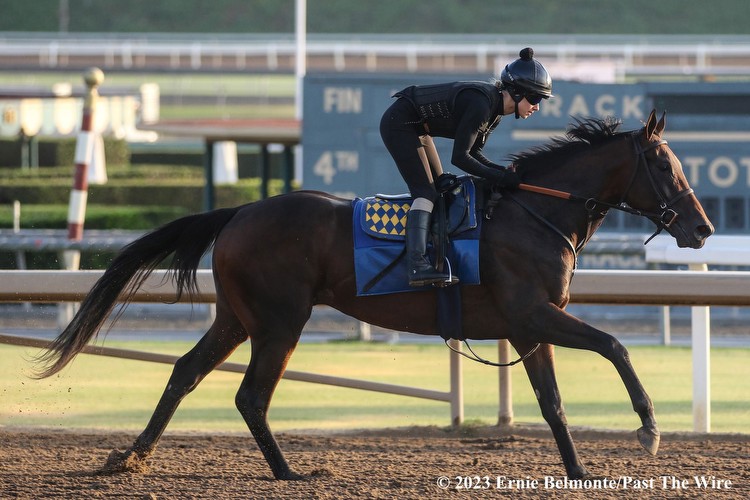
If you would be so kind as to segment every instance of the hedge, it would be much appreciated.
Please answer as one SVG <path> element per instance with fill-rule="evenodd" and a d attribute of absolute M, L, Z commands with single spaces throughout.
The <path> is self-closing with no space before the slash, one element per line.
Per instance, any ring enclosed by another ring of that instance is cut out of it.
<path fill-rule="evenodd" d="M 187 214 L 204 211 L 204 184 L 203 167 L 151 165 L 115 165 L 107 167 L 109 182 L 104 185 L 89 185 L 85 229 L 136 229 L 148 230 Z M 21 215 L 20 224 L 22 229 L 64 229 L 67 225 L 67 214 L 74 169 L 69 167 L 44 167 L 28 169 L 12 168 L 0 168 L 0 230 L 11 228 L 13 223 L 12 205 L 15 200 L 21 201 Z M 240 205 L 260 199 L 260 178 L 242 178 L 236 184 L 215 186 L 215 204 L 217 208 Z M 58 256 L 55 252 L 26 252 L 27 267 L 33 269 L 55 269 L 60 267 Z M 106 253 L 82 252 L 81 268 L 96 269 L 106 267 L 114 255 Z M 0 251 L 0 268 L 16 268 L 18 264 L 15 252 Z M 276 195 L 283 191 L 283 180 L 273 179 L 269 183 L 269 195 Z"/>
<path fill-rule="evenodd" d="M 76 138 L 64 138 L 60 139 L 37 139 L 38 161 L 40 167 L 62 165 L 75 165 L 75 152 Z M 0 166 L 7 167 L 16 167 L 22 165 L 22 147 L 28 147 L 28 138 L 19 138 L 14 140 L 0 140 Z M 104 137 L 104 150 L 107 163 L 125 165 L 130 164 L 130 150 L 126 140 Z"/>
<path fill-rule="evenodd" d="M 88 204 L 111 205 L 151 205 L 158 204 L 180 207 L 192 212 L 204 211 L 204 188 L 203 169 L 199 167 L 180 167 L 157 165 L 137 166 L 114 166 L 108 169 L 109 183 L 102 185 L 89 185 Z M 0 204 L 10 204 L 17 200 L 24 204 L 68 204 L 74 173 L 73 167 L 47 167 L 36 169 L 24 170 L 16 168 L 0 168 L 0 176 L 3 180 L 0 190 Z M 233 184 L 215 186 L 215 207 L 236 206 L 260 199 L 261 180 L 257 178 L 244 178 Z M 283 180 L 272 178 L 269 182 L 269 195 L 283 193 Z"/>
<path fill-rule="evenodd" d="M 149 230 L 189 213 L 185 208 L 170 206 L 109 206 L 89 205 L 86 210 L 85 229 L 108 229 L 115 228 L 129 230 Z M 21 229 L 65 229 L 67 225 L 67 205 L 21 205 L 20 225 Z M 30 269 L 58 269 L 62 267 L 57 252 L 35 252 L 25 252 L 26 266 Z M 81 252 L 81 269 L 99 269 L 107 267 L 114 255 L 112 252 Z M 15 269 L 19 267 L 16 252 L 0 250 L 0 269 Z M 12 207 L 6 205 L 0 205 L 0 229 L 12 228 L 13 223 Z"/>
<path fill-rule="evenodd" d="M 167 222 L 190 213 L 186 208 L 172 206 L 113 206 L 89 205 L 86 210 L 85 229 L 149 230 Z M 64 205 L 25 205 L 21 204 L 20 227 L 24 229 L 65 229 L 67 225 L 67 217 L 68 207 Z M 11 205 L 0 205 L 0 229 L 13 228 L 13 214 Z"/>
<path fill-rule="evenodd" d="M 191 212 L 199 212 L 204 210 L 204 189 L 202 185 L 166 184 L 160 185 L 115 185 L 89 186 L 88 203 L 104 205 L 154 205 L 155 203 L 183 208 Z M 69 185 L 50 185 L 41 186 L 0 186 L 0 204 L 12 204 L 16 199 L 23 204 L 68 204 L 71 189 Z M 260 199 L 260 179 L 246 179 L 234 185 L 216 186 L 215 191 L 215 207 L 236 206 Z M 270 195 L 282 193 L 283 181 L 270 181 L 269 186 Z"/>

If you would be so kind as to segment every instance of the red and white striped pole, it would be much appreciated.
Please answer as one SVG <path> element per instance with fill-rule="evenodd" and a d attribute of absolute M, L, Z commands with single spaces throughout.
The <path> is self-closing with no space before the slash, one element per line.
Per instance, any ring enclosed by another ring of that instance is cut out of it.
<path fill-rule="evenodd" d="M 81 128 L 77 137 L 75 152 L 75 166 L 74 181 L 70 196 L 68 216 L 68 241 L 78 241 L 82 239 L 88 192 L 87 168 L 93 158 L 95 136 L 94 129 L 94 116 L 98 95 L 97 87 L 104 81 L 104 73 L 98 68 L 90 68 L 84 74 L 84 80 L 87 86 L 87 92 L 83 104 Z M 78 269 L 80 262 L 80 251 L 76 250 L 64 251 L 65 269 Z"/>
<path fill-rule="evenodd" d="M 87 91 L 83 104 L 81 128 L 77 137 L 75 152 L 75 166 L 74 181 L 70 196 L 68 215 L 68 241 L 78 241 L 82 239 L 88 192 L 88 183 L 87 174 L 88 166 L 93 159 L 95 135 L 94 130 L 94 113 L 98 97 L 97 87 L 104 81 L 104 73 L 98 68 L 90 68 L 84 74 L 84 80 L 87 86 Z M 76 308 L 74 303 L 63 303 L 58 306 L 58 327 L 63 328 L 71 321 Z M 63 256 L 65 269 L 76 270 L 80 268 L 80 250 L 63 250 Z"/>
<path fill-rule="evenodd" d="M 99 68 L 90 68 L 84 75 L 84 80 L 88 88 L 83 104 L 82 121 L 75 148 L 75 170 L 73 187 L 71 191 L 68 218 L 68 239 L 77 241 L 82 239 L 88 191 L 87 170 L 90 163 L 93 159 L 93 155 L 96 136 L 93 130 L 94 114 L 98 97 L 97 87 L 104 81 L 104 73 Z"/>

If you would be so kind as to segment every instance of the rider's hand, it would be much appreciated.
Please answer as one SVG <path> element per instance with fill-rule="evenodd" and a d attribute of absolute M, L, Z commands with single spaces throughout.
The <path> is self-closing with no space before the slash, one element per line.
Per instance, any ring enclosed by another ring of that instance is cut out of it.
<path fill-rule="evenodd" d="M 505 169 L 500 171 L 498 176 L 494 179 L 496 186 L 506 189 L 517 189 L 521 181 L 520 177 L 515 172 L 510 170 Z"/>
<path fill-rule="evenodd" d="M 452 190 L 456 188 L 460 183 L 456 175 L 449 173 L 443 173 L 436 179 L 435 183 L 435 187 L 438 193 L 444 193 Z"/>

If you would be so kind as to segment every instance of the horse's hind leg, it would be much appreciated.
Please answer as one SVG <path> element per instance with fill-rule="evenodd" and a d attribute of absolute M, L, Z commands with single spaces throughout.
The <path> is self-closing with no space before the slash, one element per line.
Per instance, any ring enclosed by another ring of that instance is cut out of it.
<path fill-rule="evenodd" d="M 278 383 L 281 378 L 299 337 L 299 333 L 281 334 L 277 329 L 272 337 L 252 338 L 252 358 L 245 376 L 236 396 L 236 405 L 271 469 L 276 479 L 299 479 L 303 477 L 292 471 L 271 431 L 267 421 L 267 414 L 271 399 Z"/>
<path fill-rule="evenodd" d="M 243 342 L 247 339 L 247 334 L 233 314 L 224 312 L 217 305 L 217 317 L 213 324 L 197 345 L 176 362 L 170 379 L 146 428 L 126 452 L 113 451 L 101 472 L 106 473 L 141 470 L 145 465 L 145 460 L 154 450 L 168 423 L 182 400 L 202 381 L 204 377 L 220 364 Z"/>
<path fill-rule="evenodd" d="M 548 424 L 556 441 L 567 475 L 570 479 L 580 479 L 589 474 L 581 462 L 569 431 L 561 398 L 556 380 L 554 365 L 554 353 L 553 346 L 549 344 L 540 344 L 536 351 L 523 362 L 538 401 L 543 417 Z M 521 354 L 528 352 L 534 346 L 513 342 L 514 347 Z"/>

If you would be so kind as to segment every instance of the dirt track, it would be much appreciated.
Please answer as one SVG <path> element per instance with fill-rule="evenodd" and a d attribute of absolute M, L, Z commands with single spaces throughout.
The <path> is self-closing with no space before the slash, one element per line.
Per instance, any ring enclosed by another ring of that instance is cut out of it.
<path fill-rule="evenodd" d="M 475 497 L 488 491 L 456 491 L 457 476 L 479 476 L 478 488 L 491 490 L 497 497 L 510 480 L 525 482 L 526 490 L 503 491 L 516 497 L 567 498 L 705 498 L 748 498 L 750 494 L 750 435 L 701 436 L 665 434 L 659 454 L 653 458 L 640 448 L 633 434 L 574 432 L 579 451 L 590 472 L 601 481 L 587 490 L 576 489 L 576 485 L 550 484 L 548 477 L 563 481 L 563 471 L 555 444 L 546 430 L 517 428 L 510 435 L 493 428 L 476 428 L 460 433 L 428 428 L 329 435 L 279 434 L 279 442 L 293 468 L 309 477 L 303 481 L 281 482 L 272 480 L 269 469 L 249 434 L 199 435 L 166 434 L 144 474 L 96 475 L 112 449 L 125 449 L 136 436 L 122 433 L 79 433 L 55 431 L 0 429 L 0 498 L 83 497 L 178 498 L 266 498 L 292 499 L 373 498 Z M 697 488 L 694 475 L 708 479 L 708 490 Z M 731 482 L 731 489 L 717 489 L 713 479 Z M 442 475 L 451 482 L 447 490 L 437 487 Z M 688 489 L 671 489 L 686 480 Z"/>

